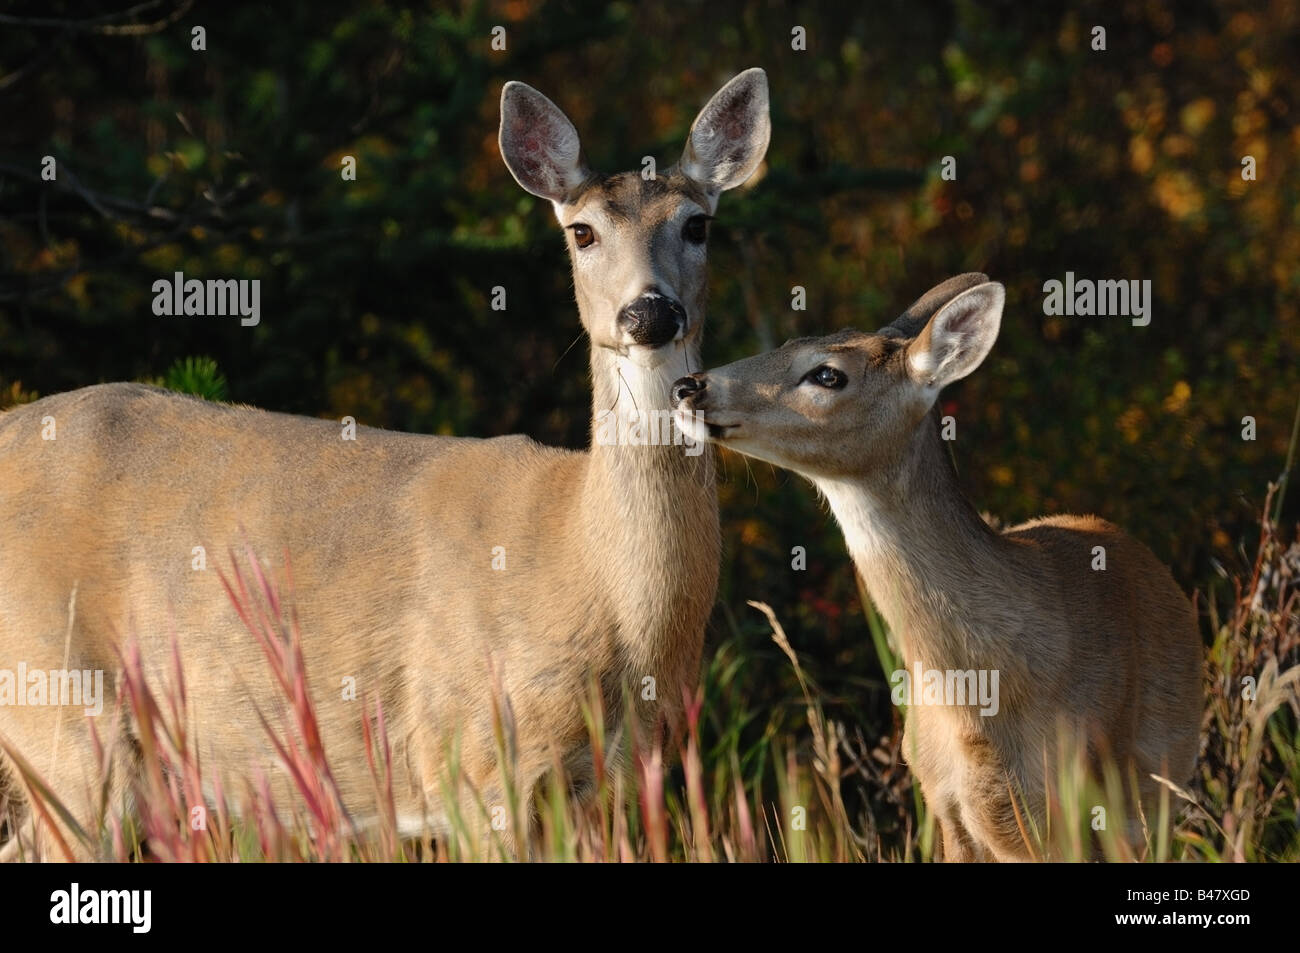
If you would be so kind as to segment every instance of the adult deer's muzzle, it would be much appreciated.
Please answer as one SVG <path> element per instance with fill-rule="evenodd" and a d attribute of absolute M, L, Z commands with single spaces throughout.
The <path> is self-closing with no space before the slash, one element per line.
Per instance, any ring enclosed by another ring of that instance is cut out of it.
<path fill-rule="evenodd" d="M 655 348 L 661 347 L 686 331 L 687 318 L 685 310 L 680 303 L 653 290 L 647 290 L 618 312 L 617 323 L 619 329 L 627 334 L 635 344 Z"/>

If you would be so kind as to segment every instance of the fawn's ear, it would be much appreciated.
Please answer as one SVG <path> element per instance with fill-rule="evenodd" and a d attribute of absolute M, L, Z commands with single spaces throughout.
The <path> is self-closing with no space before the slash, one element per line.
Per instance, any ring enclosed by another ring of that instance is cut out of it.
<path fill-rule="evenodd" d="M 988 276 L 982 273 L 972 272 L 954 276 L 936 285 L 915 301 L 900 315 L 888 325 L 880 329 L 878 333 L 890 336 L 909 338 L 915 338 L 935 314 L 964 291 L 989 281 Z"/>
<path fill-rule="evenodd" d="M 986 282 L 959 294 L 935 313 L 918 335 L 907 347 L 907 367 L 913 379 L 925 386 L 937 390 L 968 375 L 980 365 L 991 349 L 998 334 L 1005 298 L 1005 289 L 1000 283 Z"/>
<path fill-rule="evenodd" d="M 682 173 L 712 195 L 737 187 L 751 177 L 765 155 L 770 139 L 769 100 L 766 73 L 761 68 L 751 68 L 734 77 L 713 96 L 693 122 L 679 166 Z"/>
<path fill-rule="evenodd" d="M 573 125 L 560 109 L 544 95 L 523 82 L 510 81 L 502 89 L 499 145 L 505 164 L 517 182 L 528 192 L 556 203 L 564 202 L 588 178 L 589 173 L 582 155 L 579 137 Z"/>

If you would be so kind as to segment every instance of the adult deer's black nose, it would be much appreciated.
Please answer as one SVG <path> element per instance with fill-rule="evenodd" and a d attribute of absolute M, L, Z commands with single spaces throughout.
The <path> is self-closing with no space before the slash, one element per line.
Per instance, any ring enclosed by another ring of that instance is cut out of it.
<path fill-rule="evenodd" d="M 703 394 L 707 387 L 707 382 L 699 374 L 679 378 L 671 387 L 671 404 L 676 407 L 689 398 L 694 397 L 698 406 L 698 396 Z"/>
<path fill-rule="evenodd" d="M 682 304 L 652 289 L 643 293 L 622 309 L 617 316 L 618 327 L 627 334 L 635 344 L 656 348 L 660 347 L 675 339 L 678 333 L 686 329 L 686 314 Z"/>

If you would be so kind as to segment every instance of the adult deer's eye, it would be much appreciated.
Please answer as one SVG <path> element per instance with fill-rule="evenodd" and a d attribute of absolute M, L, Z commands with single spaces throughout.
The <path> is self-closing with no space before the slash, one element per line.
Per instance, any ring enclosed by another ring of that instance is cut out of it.
<path fill-rule="evenodd" d="M 847 382 L 847 376 L 839 370 L 829 365 L 823 365 L 810 372 L 805 376 L 806 380 L 828 389 L 841 389 Z"/>
<path fill-rule="evenodd" d="M 708 216 L 702 215 L 696 215 L 688 219 L 683 230 L 683 237 L 692 244 L 702 244 L 706 241 L 708 233 Z"/>
<path fill-rule="evenodd" d="M 594 230 L 588 225 L 581 223 L 576 223 L 568 227 L 572 230 L 576 245 L 580 248 L 585 248 L 591 245 L 595 240 Z"/>

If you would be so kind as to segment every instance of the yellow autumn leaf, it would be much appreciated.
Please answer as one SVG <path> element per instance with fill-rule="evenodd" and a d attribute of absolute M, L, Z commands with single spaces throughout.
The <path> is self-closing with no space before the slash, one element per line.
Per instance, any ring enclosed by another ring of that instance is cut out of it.
<path fill-rule="evenodd" d="M 1174 386 L 1171 392 L 1163 401 L 1164 410 L 1169 413 L 1177 413 L 1183 410 L 1191 395 L 1190 385 L 1185 380 L 1180 380 Z"/>

